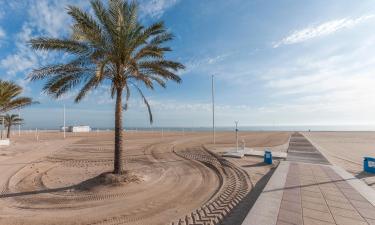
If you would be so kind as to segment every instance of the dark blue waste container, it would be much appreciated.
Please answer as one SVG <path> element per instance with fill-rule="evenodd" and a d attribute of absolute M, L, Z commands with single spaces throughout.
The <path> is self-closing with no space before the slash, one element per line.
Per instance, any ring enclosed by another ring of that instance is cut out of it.
<path fill-rule="evenodd" d="M 268 164 L 272 164 L 272 152 L 269 151 L 265 151 L 264 156 L 264 163 Z"/>
<path fill-rule="evenodd" d="M 370 173 L 375 173 L 375 158 L 367 157 L 365 157 L 364 160 L 364 171 Z"/>

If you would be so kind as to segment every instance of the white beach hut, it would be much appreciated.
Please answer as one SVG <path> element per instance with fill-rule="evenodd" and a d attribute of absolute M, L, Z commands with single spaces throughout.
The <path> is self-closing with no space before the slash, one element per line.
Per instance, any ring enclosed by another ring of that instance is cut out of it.
<path fill-rule="evenodd" d="M 86 132 L 90 132 L 91 130 L 90 126 L 85 126 L 81 125 L 79 126 L 68 126 L 70 127 L 66 130 L 69 132 L 78 133 Z"/>

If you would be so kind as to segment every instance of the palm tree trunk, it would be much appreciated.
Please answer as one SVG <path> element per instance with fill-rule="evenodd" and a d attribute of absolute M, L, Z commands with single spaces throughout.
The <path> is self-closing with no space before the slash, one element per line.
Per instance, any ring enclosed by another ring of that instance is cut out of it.
<path fill-rule="evenodd" d="M 11 126 L 9 125 L 8 124 L 7 131 L 7 139 L 11 138 L 10 137 Z"/>
<path fill-rule="evenodd" d="M 123 153 L 122 138 L 122 89 L 118 87 L 117 92 L 116 98 L 115 113 L 115 142 L 114 163 L 114 169 L 113 173 L 116 174 L 121 174 L 123 171 L 123 164 L 122 157 Z"/>

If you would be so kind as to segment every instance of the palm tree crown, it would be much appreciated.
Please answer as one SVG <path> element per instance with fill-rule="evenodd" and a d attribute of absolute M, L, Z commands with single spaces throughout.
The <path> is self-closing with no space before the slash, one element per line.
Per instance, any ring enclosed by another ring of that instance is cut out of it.
<path fill-rule="evenodd" d="M 108 7 L 99 0 L 92 0 L 91 5 L 94 13 L 94 17 L 74 6 L 68 6 L 68 14 L 73 18 L 72 36 L 66 39 L 46 38 L 38 38 L 30 41 L 32 48 L 40 50 L 51 50 L 69 53 L 73 56 L 72 60 L 64 63 L 47 66 L 33 71 L 30 75 L 31 80 L 48 79 L 43 89 L 47 93 L 57 98 L 74 88 L 79 86 L 79 91 L 75 99 L 76 103 L 84 98 L 89 91 L 104 83 L 110 84 L 110 91 L 112 98 L 116 97 L 115 120 L 115 174 L 121 173 L 122 167 L 121 161 L 122 153 L 122 109 L 127 109 L 127 104 L 132 90 L 138 92 L 148 109 L 150 122 L 153 121 L 150 106 L 141 89 L 142 86 L 153 90 L 156 83 L 165 89 L 168 79 L 180 83 L 182 79 L 177 75 L 177 71 L 184 68 L 183 64 L 165 59 L 165 54 L 172 50 L 164 45 L 166 42 L 172 40 L 173 36 L 165 27 L 163 22 L 157 22 L 145 28 L 139 21 L 137 14 L 137 5 L 134 1 L 129 3 L 125 0 L 108 0 Z M 122 95 L 125 95 L 125 105 L 122 104 Z"/>
<path fill-rule="evenodd" d="M 0 80 L 0 113 L 5 112 L 16 109 L 31 105 L 36 103 L 38 103 L 31 100 L 33 99 L 26 97 L 19 97 L 23 90 L 20 86 L 12 82 Z"/>

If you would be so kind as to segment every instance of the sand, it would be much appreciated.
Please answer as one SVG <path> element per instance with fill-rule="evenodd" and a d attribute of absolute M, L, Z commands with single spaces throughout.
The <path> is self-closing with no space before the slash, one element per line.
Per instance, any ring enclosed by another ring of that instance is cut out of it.
<path fill-rule="evenodd" d="M 215 146 L 211 144 L 211 132 L 163 132 L 126 132 L 124 144 L 126 169 L 138 178 L 131 182 L 123 183 L 119 185 L 104 185 L 92 180 L 101 174 L 112 170 L 113 158 L 113 132 L 106 132 L 83 134 L 71 134 L 64 140 L 59 132 L 41 132 L 37 141 L 34 133 L 24 133 L 19 137 L 15 134 L 11 146 L 0 148 L 0 225 L 19 224 L 37 225 L 48 224 L 141 224 L 152 225 L 177 223 L 182 220 L 190 223 L 194 221 L 211 219 L 220 220 L 224 214 L 226 218 L 221 224 L 237 225 L 245 209 L 256 199 L 256 193 L 264 183 L 275 165 L 271 166 L 262 163 L 262 157 L 247 157 L 243 159 L 222 159 L 220 154 L 223 147 L 234 147 L 234 136 L 232 132 L 217 133 Z M 286 149 L 289 133 L 285 132 L 241 132 L 240 137 L 246 141 L 246 147 L 262 148 L 269 147 L 282 151 Z"/>
<path fill-rule="evenodd" d="M 363 172 L 363 157 L 367 156 L 370 157 L 375 157 L 375 132 L 305 132 L 304 135 L 310 139 L 313 143 L 326 157 L 332 164 L 340 166 L 358 178 L 362 179 L 366 183 L 374 188 L 375 188 L 375 174 L 371 174 Z"/>

